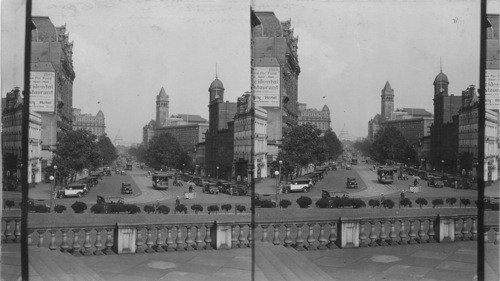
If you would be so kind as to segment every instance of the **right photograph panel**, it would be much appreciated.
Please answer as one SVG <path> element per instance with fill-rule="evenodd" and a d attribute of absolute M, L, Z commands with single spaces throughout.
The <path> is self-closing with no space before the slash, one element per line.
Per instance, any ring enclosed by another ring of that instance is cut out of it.
<path fill-rule="evenodd" d="M 251 1 L 251 57 L 254 142 L 252 152 L 255 183 L 253 191 L 255 277 L 270 280 L 403 280 L 414 279 L 447 280 L 498 279 L 498 214 L 499 80 L 498 9 L 489 7 L 487 17 L 487 55 L 481 56 L 481 7 L 479 2 L 461 1 L 425 2 L 415 1 L 354 1 L 295 1 L 284 3 L 277 1 Z M 481 97 L 484 92 L 486 101 L 484 137 L 479 135 L 482 120 Z M 480 88 L 481 60 L 486 56 L 485 89 Z M 480 200 L 484 200 L 484 226 L 480 229 L 478 207 Z M 484 262 L 478 249 L 477 238 L 484 237 Z M 484 199 L 478 196 L 478 182 L 485 180 Z M 478 271 L 478 258 L 484 266 L 484 273 Z M 480 151 L 484 145 L 484 158 Z"/>

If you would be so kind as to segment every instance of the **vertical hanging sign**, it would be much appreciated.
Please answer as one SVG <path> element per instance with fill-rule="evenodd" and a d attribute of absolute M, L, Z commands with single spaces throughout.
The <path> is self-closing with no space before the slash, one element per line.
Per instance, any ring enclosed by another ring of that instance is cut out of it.
<path fill-rule="evenodd" d="M 55 108 L 55 72 L 30 72 L 30 110 L 37 112 L 54 112 Z"/>

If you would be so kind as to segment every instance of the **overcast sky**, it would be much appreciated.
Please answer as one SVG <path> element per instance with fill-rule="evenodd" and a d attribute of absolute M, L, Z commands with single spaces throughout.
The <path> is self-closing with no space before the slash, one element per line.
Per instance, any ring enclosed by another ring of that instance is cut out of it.
<path fill-rule="evenodd" d="M 225 86 L 225 99 L 233 102 L 250 88 L 250 62 L 249 1 L 225 1 L 219 0 L 165 1 L 157 0 L 145 1 L 33 0 L 33 15 L 49 16 L 56 26 L 66 24 L 69 40 L 74 41 L 73 58 L 76 77 L 73 90 L 73 106 L 95 115 L 100 108 L 106 116 L 106 130 L 112 141 L 119 132 L 126 143 L 140 142 L 142 138 L 142 127 L 155 116 L 155 98 L 163 85 L 170 98 L 170 114 L 184 113 L 197 114 L 208 119 L 208 87 L 215 77 L 215 64 L 218 64 L 218 76 Z M 433 81 L 439 70 L 441 56 L 443 71 L 450 80 L 449 93 L 458 95 L 471 84 L 479 85 L 479 1 L 283 1 L 255 0 L 254 9 L 258 11 L 274 11 L 281 21 L 291 19 L 295 35 L 299 36 L 298 51 L 301 72 L 299 78 L 299 101 L 319 110 L 326 103 L 331 111 L 332 127 L 338 135 L 344 124 L 352 137 L 366 137 L 368 120 L 380 111 L 380 93 L 388 79 L 395 92 L 395 108 L 408 107 L 423 108 L 433 112 Z M 18 1 L 2 0 L 2 97 L 15 86 L 22 86 L 22 46 L 13 42 L 22 42 L 24 25 L 20 24 L 13 26 L 12 19 L 24 16 L 24 7 L 18 8 Z"/>

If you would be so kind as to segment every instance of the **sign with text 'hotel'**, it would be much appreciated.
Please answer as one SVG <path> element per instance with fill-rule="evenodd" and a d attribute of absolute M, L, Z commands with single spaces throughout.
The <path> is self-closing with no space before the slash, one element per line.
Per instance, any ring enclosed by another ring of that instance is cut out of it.
<path fill-rule="evenodd" d="M 485 104 L 487 109 L 498 109 L 500 105 L 500 95 L 499 91 L 500 87 L 499 88 L 500 82 L 500 70 L 496 69 L 486 69 L 486 87 L 485 93 L 486 91 L 486 97 Z"/>
<path fill-rule="evenodd" d="M 55 108 L 55 72 L 30 72 L 30 110 L 37 112 L 54 112 Z"/>
<path fill-rule="evenodd" d="M 255 102 L 255 106 L 264 107 L 280 107 L 280 67 L 254 67 L 253 83 L 254 89 Z"/>

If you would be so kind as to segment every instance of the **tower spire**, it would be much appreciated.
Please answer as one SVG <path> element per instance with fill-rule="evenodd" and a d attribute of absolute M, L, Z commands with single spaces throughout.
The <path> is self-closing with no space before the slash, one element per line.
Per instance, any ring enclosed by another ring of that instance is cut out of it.
<path fill-rule="evenodd" d="M 442 60 L 440 55 L 440 73 L 442 73 Z"/>
<path fill-rule="evenodd" d="M 218 79 L 217 66 L 217 62 L 215 65 L 215 69 L 216 79 Z"/>

